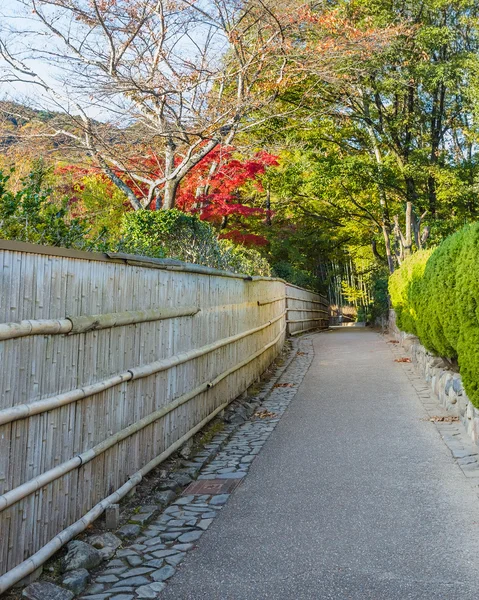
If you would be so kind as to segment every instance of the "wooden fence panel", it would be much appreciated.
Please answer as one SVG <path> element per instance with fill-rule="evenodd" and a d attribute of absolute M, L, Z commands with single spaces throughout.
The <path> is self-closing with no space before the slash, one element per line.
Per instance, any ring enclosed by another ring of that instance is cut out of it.
<path fill-rule="evenodd" d="M 315 329 L 324 329 L 328 327 L 329 319 L 329 305 L 326 297 L 298 287 L 291 284 L 286 284 L 287 317 L 288 335 L 294 335 Z"/>
<path fill-rule="evenodd" d="M 255 381 L 280 351 L 288 328 L 290 334 L 327 325 L 327 315 L 323 315 L 324 298 L 276 279 L 234 276 L 205 268 L 134 258 L 90 254 L 0 241 L 0 593 L 47 558 L 57 547 L 78 533 L 80 521 L 102 514 L 104 500 L 119 490 L 120 496 L 151 468 L 152 461 L 159 461 Z M 77 319 L 94 314 L 95 319 Z"/>

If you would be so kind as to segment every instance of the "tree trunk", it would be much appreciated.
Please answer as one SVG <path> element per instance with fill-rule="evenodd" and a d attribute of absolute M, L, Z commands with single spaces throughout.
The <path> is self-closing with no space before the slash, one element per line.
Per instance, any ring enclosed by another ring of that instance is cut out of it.
<path fill-rule="evenodd" d="M 394 272 L 394 261 L 391 249 L 390 235 L 391 227 L 387 199 L 384 183 L 382 158 L 376 135 L 372 126 L 369 107 L 369 102 L 366 93 L 360 89 L 359 91 L 363 101 L 364 119 L 367 131 L 371 141 L 373 153 L 376 159 L 378 178 L 378 190 L 381 212 L 381 227 L 383 235 L 385 241 L 386 255 L 389 270 L 391 274 Z"/>
<path fill-rule="evenodd" d="M 383 222 L 381 226 L 383 235 L 385 242 L 386 255 L 389 271 L 391 275 L 394 272 L 395 268 L 394 260 L 392 254 L 389 229 Z"/>
<path fill-rule="evenodd" d="M 175 157 L 176 145 L 172 138 L 168 138 L 165 149 L 165 177 L 166 181 L 163 190 L 163 201 L 160 207 L 157 202 L 156 210 L 157 209 L 169 210 L 175 207 L 176 195 L 177 187 L 178 189 L 179 179 L 170 177 L 175 167 L 174 161 Z"/>
<path fill-rule="evenodd" d="M 405 258 L 406 257 L 412 254 L 412 203 L 407 201 L 406 207 L 406 211 L 405 234 L 405 240 L 403 250 Z"/>
<path fill-rule="evenodd" d="M 163 191 L 163 202 L 160 208 L 164 210 L 169 210 L 175 208 L 177 190 L 180 182 L 177 178 L 167 180 L 164 186 Z"/>
<path fill-rule="evenodd" d="M 267 227 L 272 225 L 271 212 L 271 193 L 270 186 L 268 183 L 266 193 L 266 223 Z"/>

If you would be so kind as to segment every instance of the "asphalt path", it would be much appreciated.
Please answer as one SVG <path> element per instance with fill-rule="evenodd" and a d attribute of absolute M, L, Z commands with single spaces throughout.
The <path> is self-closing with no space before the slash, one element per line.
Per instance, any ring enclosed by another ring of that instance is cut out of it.
<path fill-rule="evenodd" d="M 187 557 L 160 597 L 169 600 L 304 600 L 308 599 L 361 600 L 477 600 L 479 592 L 479 500 L 471 484 L 452 457 L 433 423 L 426 419 L 426 413 L 402 365 L 395 362 L 385 340 L 375 332 L 351 328 L 313 335 L 315 358 L 289 408 L 224 509 Z"/>

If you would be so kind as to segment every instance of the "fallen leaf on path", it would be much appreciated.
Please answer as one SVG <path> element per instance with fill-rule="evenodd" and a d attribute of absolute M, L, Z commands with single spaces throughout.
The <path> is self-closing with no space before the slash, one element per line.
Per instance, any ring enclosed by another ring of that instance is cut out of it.
<path fill-rule="evenodd" d="M 455 422 L 459 421 L 459 417 L 455 416 L 433 416 L 428 419 L 428 420 L 434 422 Z"/>
<path fill-rule="evenodd" d="M 278 416 L 276 414 L 265 409 L 256 413 L 255 412 L 255 416 L 262 419 L 266 418 L 270 418 Z"/>
<path fill-rule="evenodd" d="M 298 351 L 296 355 L 298 356 L 302 356 L 306 354 L 305 352 Z"/>
<path fill-rule="evenodd" d="M 399 341 L 393 340 L 391 340 L 386 343 L 395 344 L 399 344 Z"/>
<path fill-rule="evenodd" d="M 402 363 L 411 363 L 411 359 L 406 357 L 401 358 L 395 359 L 395 362 Z"/>
<path fill-rule="evenodd" d="M 289 387 L 293 387 L 293 384 L 291 383 L 278 383 L 273 386 L 275 388 Z"/>

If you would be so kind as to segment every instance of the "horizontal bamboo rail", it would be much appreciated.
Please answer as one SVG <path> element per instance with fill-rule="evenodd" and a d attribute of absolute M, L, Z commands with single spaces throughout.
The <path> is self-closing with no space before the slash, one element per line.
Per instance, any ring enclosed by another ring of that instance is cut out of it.
<path fill-rule="evenodd" d="M 280 301 L 284 300 L 287 298 L 284 296 L 281 296 L 268 300 L 262 302 L 258 300 L 257 303 L 258 306 L 263 306 L 274 303 Z"/>
<path fill-rule="evenodd" d="M 296 323 L 309 322 L 318 321 L 322 321 L 323 319 L 319 318 L 321 319 L 295 319 L 293 320 L 289 319 L 285 322 L 290 323 Z"/>
<path fill-rule="evenodd" d="M 63 319 L 27 320 L 16 323 L 6 323 L 0 324 L 0 341 L 10 339 L 32 335 L 76 334 L 84 332 L 159 320 L 189 316 L 193 316 L 201 310 L 197 307 L 185 307 L 180 309 L 172 308 L 154 309 L 116 313 L 92 315 L 86 315 L 75 317 L 67 317 Z"/>
<path fill-rule="evenodd" d="M 290 296 L 286 296 L 287 300 L 294 300 L 315 304 L 319 304 L 323 306 L 328 306 L 326 299 L 318 301 L 314 300 L 306 300 L 303 298 L 296 297 Z"/>
<path fill-rule="evenodd" d="M 313 309 L 295 308 L 289 308 L 288 307 L 287 312 L 307 312 L 318 313 L 329 314 L 328 311 L 327 311 L 320 309 Z"/>
<path fill-rule="evenodd" d="M 321 331 L 322 332 L 328 331 L 328 329 L 321 327 L 317 326 L 313 326 L 313 327 L 302 329 L 298 331 L 289 334 L 291 335 L 289 336 L 293 336 L 301 334 L 308 332 L 314 331 L 318 331 L 319 328 Z"/>

